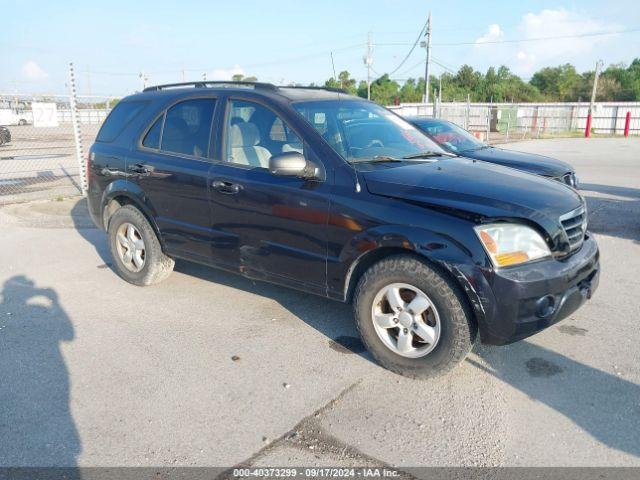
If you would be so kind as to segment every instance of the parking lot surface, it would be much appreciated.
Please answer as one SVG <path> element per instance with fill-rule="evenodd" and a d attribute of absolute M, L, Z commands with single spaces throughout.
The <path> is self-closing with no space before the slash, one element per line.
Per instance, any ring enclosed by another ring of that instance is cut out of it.
<path fill-rule="evenodd" d="M 590 227 L 601 247 L 602 276 L 596 296 L 571 317 L 534 337 L 506 347 L 477 346 L 467 360 L 450 375 L 430 380 L 409 380 L 381 369 L 362 348 L 352 321 L 350 306 L 179 261 L 173 275 L 161 285 L 141 289 L 123 282 L 111 269 L 105 234 L 94 228 L 80 199 L 3 206 L 0 210 L 0 466 L 174 466 L 292 465 L 499 466 L 640 466 L 640 209 L 640 139 L 556 139 L 509 144 L 507 148 L 557 156 L 576 167 L 590 211 Z"/>

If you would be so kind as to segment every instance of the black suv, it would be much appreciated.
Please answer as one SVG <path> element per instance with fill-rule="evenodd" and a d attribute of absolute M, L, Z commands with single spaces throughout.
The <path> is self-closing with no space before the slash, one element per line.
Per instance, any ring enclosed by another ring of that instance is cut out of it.
<path fill-rule="evenodd" d="M 409 376 L 426 376 L 451 369 L 468 354 L 478 334 L 483 342 L 502 345 L 526 337 L 570 315 L 595 291 L 598 281 L 600 252 L 588 229 L 585 201 L 574 188 L 506 167 L 449 155 L 403 118 L 373 103 L 333 90 L 274 86 L 269 84 L 203 82 L 152 87 L 119 102 L 102 127 L 88 157 L 90 213 L 98 226 L 107 230 L 114 268 L 126 280 L 137 285 L 155 284 L 170 275 L 176 258 L 194 261 L 352 304 L 357 327 L 369 351 L 384 367 Z"/>

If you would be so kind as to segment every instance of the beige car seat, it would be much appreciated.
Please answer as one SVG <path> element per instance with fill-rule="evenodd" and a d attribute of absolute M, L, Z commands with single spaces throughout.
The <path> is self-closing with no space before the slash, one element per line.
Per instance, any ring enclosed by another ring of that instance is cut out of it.
<path fill-rule="evenodd" d="M 230 128 L 230 133 L 231 155 L 230 162 L 258 167 L 268 168 L 269 160 L 272 156 L 269 150 L 259 145 L 260 139 L 259 131 L 256 125 L 249 122 L 233 124 Z"/>

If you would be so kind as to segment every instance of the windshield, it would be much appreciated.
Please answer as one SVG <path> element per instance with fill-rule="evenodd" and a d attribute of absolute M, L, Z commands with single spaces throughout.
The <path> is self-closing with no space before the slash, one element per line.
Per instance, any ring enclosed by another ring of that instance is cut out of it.
<path fill-rule="evenodd" d="M 446 154 L 439 146 L 411 124 L 381 106 L 369 102 L 354 100 L 334 100 L 330 101 L 299 102 L 293 104 L 294 108 L 317 130 L 336 152 L 349 162 L 354 162 L 390 158 L 399 159 L 408 156 L 424 153 Z"/>
<path fill-rule="evenodd" d="M 439 144 L 449 149 L 454 152 L 461 152 L 485 147 L 486 145 L 475 137 L 469 132 L 453 123 L 441 121 L 436 122 L 422 121 L 418 120 L 414 123 L 434 140 Z"/>

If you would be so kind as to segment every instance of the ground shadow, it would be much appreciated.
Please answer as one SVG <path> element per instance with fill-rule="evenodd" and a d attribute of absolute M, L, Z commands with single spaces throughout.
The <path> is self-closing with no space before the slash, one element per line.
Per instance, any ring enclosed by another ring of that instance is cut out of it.
<path fill-rule="evenodd" d="M 69 375 L 61 350 L 61 343 L 73 341 L 74 333 L 71 321 L 59 303 L 56 292 L 52 289 L 36 287 L 33 281 L 23 276 L 14 276 L 4 283 L 1 294 L 0 313 L 0 466 L 40 467 L 45 466 L 74 467 L 82 447 L 69 407 L 70 385 Z"/>
<path fill-rule="evenodd" d="M 273 299 L 290 312 L 313 328 L 327 337 L 331 348 L 337 351 L 347 354 L 357 354 L 369 361 L 374 362 L 361 341 L 354 323 L 351 305 L 265 282 L 251 280 L 236 274 L 231 273 L 189 262 L 177 260 L 175 268 L 176 271 L 214 283 L 245 291 L 249 293 Z"/>
<path fill-rule="evenodd" d="M 318 296 L 307 294 L 287 288 L 260 281 L 252 281 L 238 274 L 231 273 L 189 262 L 177 260 L 175 270 L 210 282 L 228 286 L 273 299 L 293 314 L 328 338 L 329 346 L 335 350 L 347 354 L 355 353 L 372 362 L 372 360 L 361 341 L 354 324 L 350 306 Z M 107 245 L 107 237 L 103 232 L 95 227 L 89 216 L 86 199 L 81 199 L 72 207 L 71 216 L 75 227 L 81 236 L 94 247 L 104 263 L 101 268 L 109 267 L 113 270 L 111 257 Z"/>
<path fill-rule="evenodd" d="M 103 262 L 102 268 L 107 267 L 111 268 L 112 262 L 108 249 L 106 234 L 94 224 L 90 216 L 88 208 L 88 203 L 86 198 L 80 198 L 74 205 L 70 212 L 74 227 L 83 238 L 94 247 Z"/>
<path fill-rule="evenodd" d="M 581 192 L 587 201 L 589 213 L 589 230 L 595 233 L 627 239 L 640 243 L 640 196 L 640 189 L 596 184 L 580 184 Z"/>
<path fill-rule="evenodd" d="M 486 347 L 478 349 L 476 353 L 487 363 L 488 367 L 470 359 L 467 361 L 524 393 L 537 402 L 541 402 L 565 416 L 600 442 L 612 448 L 640 457 L 640 386 L 621 377 L 586 365 L 555 352 L 526 341 L 503 347 Z"/>

